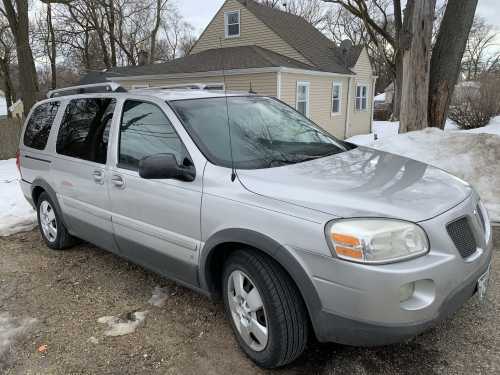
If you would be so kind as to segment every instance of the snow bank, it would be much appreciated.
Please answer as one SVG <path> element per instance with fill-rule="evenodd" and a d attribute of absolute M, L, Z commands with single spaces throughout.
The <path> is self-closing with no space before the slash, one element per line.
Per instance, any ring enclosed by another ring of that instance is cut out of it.
<path fill-rule="evenodd" d="M 1 360 L 17 338 L 25 333 L 36 321 L 36 319 L 30 318 L 20 319 L 11 317 L 8 313 L 0 313 L 0 360 Z"/>
<path fill-rule="evenodd" d="M 19 183 L 19 176 L 14 159 L 0 160 L 0 236 L 7 236 L 19 232 L 29 230 L 35 227 L 36 223 L 36 213 L 23 196 Z"/>
<path fill-rule="evenodd" d="M 167 287 L 165 287 L 155 286 L 151 297 L 148 302 L 150 304 L 157 307 L 162 307 L 164 306 L 169 295 L 168 294 L 169 292 Z"/>
<path fill-rule="evenodd" d="M 142 312 L 139 311 L 128 314 L 127 319 L 123 319 L 119 317 L 113 316 L 108 316 L 102 317 L 98 319 L 98 323 L 104 324 L 108 324 L 108 329 L 104 333 L 105 336 L 121 336 L 129 334 L 134 332 L 139 326 L 143 324 L 146 317 L 147 311 Z"/>
<path fill-rule="evenodd" d="M 368 143 L 370 147 L 405 156 L 439 167 L 458 177 L 472 184 L 479 193 L 485 204 L 492 220 L 500 222 L 500 169 L 499 165 L 500 157 L 500 137 L 495 135 L 462 131 L 443 131 L 432 127 L 424 130 L 382 138 Z M 358 144 L 367 144 L 360 141 Z M 357 143 L 355 139 L 350 141 Z"/>

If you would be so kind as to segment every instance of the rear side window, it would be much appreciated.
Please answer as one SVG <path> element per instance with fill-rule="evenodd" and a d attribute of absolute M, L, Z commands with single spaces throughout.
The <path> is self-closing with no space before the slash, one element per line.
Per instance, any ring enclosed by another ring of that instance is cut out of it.
<path fill-rule="evenodd" d="M 67 107 L 58 134 L 56 149 L 58 153 L 64 155 L 98 163 L 105 164 L 106 160 L 109 136 L 109 132 L 114 111 L 116 100 L 111 98 L 87 98 L 71 100 Z"/>
<path fill-rule="evenodd" d="M 139 161 L 145 157 L 162 153 L 173 153 L 179 164 L 183 163 L 188 154 L 181 140 L 175 131 L 172 125 L 162 110 L 154 104 L 138 101 L 127 101 L 124 105 L 122 119 L 120 129 L 120 138 L 119 161 L 120 167 L 134 170 L 138 169 Z"/>
<path fill-rule="evenodd" d="M 60 104 L 59 102 L 49 102 L 40 105 L 35 108 L 27 124 L 24 136 L 23 142 L 25 146 L 39 150 L 43 150 L 46 146 L 50 131 L 51 128 Z"/>

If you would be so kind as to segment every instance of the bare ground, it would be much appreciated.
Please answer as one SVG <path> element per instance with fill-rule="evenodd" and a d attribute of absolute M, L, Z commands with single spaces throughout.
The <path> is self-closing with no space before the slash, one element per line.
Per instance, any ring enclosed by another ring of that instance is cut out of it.
<path fill-rule="evenodd" d="M 268 373 L 257 368 L 240 351 L 224 317 L 222 306 L 91 245 L 83 244 L 64 252 L 52 252 L 43 243 L 37 230 L 0 239 L 0 374 L 253 374 Z M 311 343 L 305 354 L 289 367 L 274 372 L 290 374 L 500 374 L 500 261 L 494 264 L 487 305 L 480 305 L 474 297 L 453 317 L 407 343 L 372 349 L 355 348 L 333 344 Z M 98 318 L 110 315 L 126 317 L 128 313 L 148 310 L 144 324 L 131 334 L 118 337 L 109 337 L 102 335 L 107 327 L 97 322 Z M 147 304 L 156 285 L 168 288 L 168 297 L 163 308 Z M 495 250 L 500 250 L 500 228 L 496 228 Z"/>

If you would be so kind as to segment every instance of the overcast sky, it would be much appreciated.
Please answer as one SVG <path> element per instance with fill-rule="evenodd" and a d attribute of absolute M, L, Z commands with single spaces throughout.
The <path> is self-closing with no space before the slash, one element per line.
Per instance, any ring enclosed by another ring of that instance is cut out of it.
<path fill-rule="evenodd" d="M 186 21 L 190 22 L 195 28 L 197 35 L 201 33 L 224 2 L 224 0 L 177 0 L 177 4 Z M 495 25 L 500 30 L 500 0 L 479 0 L 478 4 L 477 13 L 481 16 L 487 19 L 488 23 Z"/>

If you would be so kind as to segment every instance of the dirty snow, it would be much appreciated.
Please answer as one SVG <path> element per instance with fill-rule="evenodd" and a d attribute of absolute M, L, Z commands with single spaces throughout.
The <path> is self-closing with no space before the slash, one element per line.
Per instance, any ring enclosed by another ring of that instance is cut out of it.
<path fill-rule="evenodd" d="M 98 319 L 98 323 L 104 324 L 108 324 L 108 328 L 104 333 L 105 336 L 121 336 L 129 334 L 134 332 L 137 328 L 143 324 L 146 317 L 148 311 L 139 311 L 128 314 L 126 319 L 114 316 L 105 316 Z"/>
<path fill-rule="evenodd" d="M 152 296 L 149 300 L 148 303 L 154 306 L 159 307 L 163 307 L 165 304 L 168 297 L 168 288 L 165 287 L 155 286 Z"/>
<path fill-rule="evenodd" d="M 0 312 L 0 360 L 4 356 L 11 347 L 17 338 L 18 338 L 27 332 L 30 327 L 36 322 L 36 319 L 30 318 L 15 318 L 11 316 L 5 312 Z"/>
<path fill-rule="evenodd" d="M 380 138 L 376 141 L 367 142 L 362 138 L 350 139 L 352 143 L 365 144 L 371 147 L 411 158 L 439 167 L 472 184 L 479 193 L 487 208 L 492 220 L 496 222 L 500 221 L 500 168 L 498 164 L 500 160 L 500 137 L 495 135 L 469 132 L 465 131 L 444 131 L 433 128 L 428 128 L 424 130 Z M 500 126 L 500 120 L 496 126 Z"/>
<path fill-rule="evenodd" d="M 29 230 L 35 227 L 36 223 L 36 213 L 23 196 L 19 183 L 19 176 L 14 159 L 0 160 L 0 236 L 7 236 L 19 232 Z"/>

